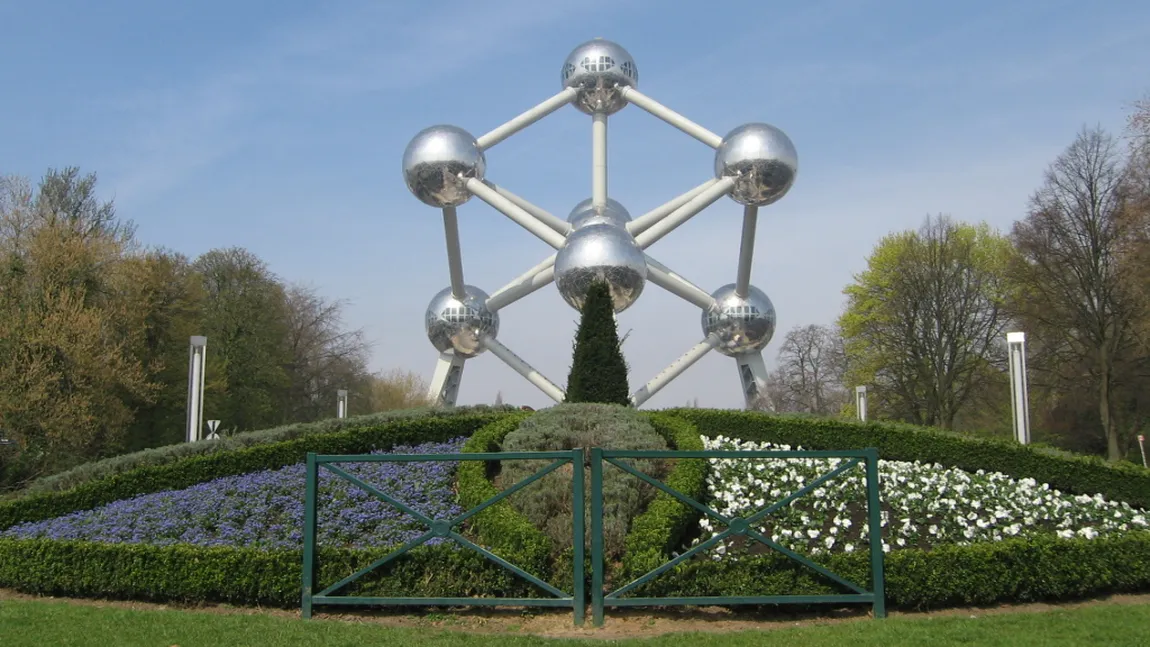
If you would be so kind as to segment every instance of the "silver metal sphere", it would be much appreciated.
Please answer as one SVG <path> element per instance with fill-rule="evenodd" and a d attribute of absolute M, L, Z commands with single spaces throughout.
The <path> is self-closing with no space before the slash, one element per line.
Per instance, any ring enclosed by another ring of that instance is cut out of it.
<path fill-rule="evenodd" d="M 568 56 L 563 66 L 561 77 L 564 86 L 574 88 L 579 91 L 573 104 L 581 111 L 588 114 L 601 113 L 612 114 L 623 108 L 627 103 L 619 91 L 625 86 L 638 86 L 637 67 L 631 55 L 621 46 L 611 41 L 597 38 L 577 46 Z"/>
<path fill-rule="evenodd" d="M 435 207 L 457 206 L 466 202 L 471 196 L 464 185 L 467 178 L 483 179 L 486 165 L 484 153 L 479 148 L 475 138 L 465 130 L 451 125 L 438 125 L 421 130 L 409 143 L 403 155 L 403 175 L 408 188 L 422 202 Z"/>
<path fill-rule="evenodd" d="M 764 123 L 751 123 L 737 127 L 725 136 L 715 155 L 715 173 L 717 178 L 729 176 L 738 178 L 730 195 L 738 203 L 751 206 L 762 206 L 770 204 L 782 198 L 794 183 L 798 170 L 797 152 L 792 142 L 781 130 Z"/>
<path fill-rule="evenodd" d="M 623 228 L 632 219 L 627 210 L 618 201 L 608 198 L 605 208 L 596 209 L 592 204 L 592 199 L 589 198 L 578 203 L 567 218 L 573 229 L 578 229 L 593 224 L 606 224 Z"/>
<path fill-rule="evenodd" d="M 442 353 L 451 351 L 456 355 L 465 358 L 477 356 L 485 350 L 481 343 L 481 338 L 485 335 L 497 336 L 499 327 L 499 314 L 489 311 L 485 304 L 489 295 L 472 285 L 465 285 L 465 297 L 462 301 L 453 297 L 450 286 L 435 295 L 429 304 L 425 316 L 425 328 L 429 339 L 435 348 Z"/>
<path fill-rule="evenodd" d="M 587 291 L 593 282 L 603 280 L 609 285 L 615 312 L 621 312 L 637 300 L 645 285 L 647 269 L 644 253 L 635 242 L 633 237 L 621 228 L 605 224 L 591 224 L 572 232 L 567 238 L 565 245 L 557 254 L 554 268 L 556 284 L 564 300 L 573 307 L 581 310 Z"/>
<path fill-rule="evenodd" d="M 702 313 L 702 326 L 704 335 L 718 334 L 721 343 L 715 349 L 728 357 L 764 349 L 770 341 L 776 328 L 776 314 L 772 303 L 765 293 L 753 286 L 749 287 L 747 297 L 741 298 L 735 294 L 735 284 L 727 284 L 715 291 L 712 296 L 716 301 L 716 305 Z"/>

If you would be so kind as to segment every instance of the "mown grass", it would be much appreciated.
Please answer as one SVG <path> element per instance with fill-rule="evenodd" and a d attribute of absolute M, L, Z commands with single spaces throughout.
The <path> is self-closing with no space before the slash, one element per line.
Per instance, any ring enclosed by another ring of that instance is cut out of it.
<path fill-rule="evenodd" d="M 359 647 L 417 645 L 421 647 L 542 646 L 605 644 L 650 647 L 697 647 L 701 644 L 736 647 L 767 646 L 851 647 L 874 644 L 886 647 L 977 645 L 988 647 L 1110 645 L 1150 645 L 1150 604 L 1103 604 L 1039 611 L 892 617 L 881 621 L 862 619 L 831 624 L 720 634 L 673 634 L 650 638 L 589 641 L 583 638 L 558 639 L 532 636 L 451 632 L 430 628 L 401 628 L 378 623 L 329 620 L 306 621 L 280 615 L 216 613 L 207 611 L 145 610 L 76 604 L 58 601 L 9 599 L 0 602 L 0 646 L 19 647 L 27 645 L 82 646 L 216 647 L 233 645 L 249 647 L 307 645 Z M 600 631 L 585 630 L 586 638 L 604 637 Z"/>

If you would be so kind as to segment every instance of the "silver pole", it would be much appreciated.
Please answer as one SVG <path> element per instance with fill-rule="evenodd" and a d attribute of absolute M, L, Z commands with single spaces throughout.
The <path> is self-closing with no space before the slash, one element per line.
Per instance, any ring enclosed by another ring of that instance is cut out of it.
<path fill-rule="evenodd" d="M 621 92 L 626 100 L 712 148 L 717 148 L 722 144 L 723 138 L 640 92 L 633 87 L 624 87 Z"/>
<path fill-rule="evenodd" d="M 196 442 L 202 438 L 203 400 L 204 380 L 207 338 L 203 336 L 190 336 L 187 411 L 187 419 L 186 438 L 187 442 Z"/>
<path fill-rule="evenodd" d="M 608 189 L 607 178 L 607 121 L 608 117 L 606 113 L 597 112 L 592 115 L 592 201 L 593 207 L 602 208 L 606 206 Z"/>
<path fill-rule="evenodd" d="M 337 390 L 337 418 L 342 419 L 347 417 L 348 391 L 343 389 Z"/>
<path fill-rule="evenodd" d="M 663 219 L 652 225 L 634 238 L 641 249 L 645 249 L 700 212 L 728 193 L 735 184 L 735 178 L 729 176 L 720 179 Z"/>
<path fill-rule="evenodd" d="M 561 404 L 565 399 L 565 392 L 537 371 L 496 339 L 488 335 L 482 338 L 483 346 L 489 350 L 497 357 L 521 375 L 555 401 Z"/>
<path fill-rule="evenodd" d="M 1016 440 L 1021 444 L 1030 444 L 1028 389 L 1026 375 L 1025 350 L 1025 332 L 1011 332 L 1007 334 L 1011 388 L 1011 397 L 1013 420 L 1013 429 Z"/>
<path fill-rule="evenodd" d="M 454 298 L 461 300 L 466 298 L 464 283 L 459 230 L 456 208 L 451 206 L 442 209 L 444 223 L 451 290 Z"/>
<path fill-rule="evenodd" d="M 719 339 L 716 334 L 712 334 L 686 352 L 637 391 L 631 397 L 634 406 L 639 407 L 718 345 Z"/>
<path fill-rule="evenodd" d="M 562 248 L 566 240 L 565 236 L 555 231 L 523 209 L 476 178 L 469 178 L 466 182 L 467 189 L 473 194 L 557 250 Z"/>
<path fill-rule="evenodd" d="M 486 150 L 497 144 L 569 103 L 576 96 L 577 92 L 574 88 L 565 88 L 560 92 L 476 139 L 479 150 Z"/>
<path fill-rule="evenodd" d="M 655 208 L 630 222 L 626 226 L 628 232 L 636 236 L 663 219 L 715 184 L 718 180 L 713 178 Z"/>
<path fill-rule="evenodd" d="M 746 298 L 750 284 L 750 278 L 753 260 L 756 225 L 757 223 L 758 207 L 745 205 L 735 292 L 736 296 L 740 298 Z"/>
<path fill-rule="evenodd" d="M 867 387 L 861 385 L 856 387 L 856 413 L 859 421 L 866 422 L 867 420 Z"/>

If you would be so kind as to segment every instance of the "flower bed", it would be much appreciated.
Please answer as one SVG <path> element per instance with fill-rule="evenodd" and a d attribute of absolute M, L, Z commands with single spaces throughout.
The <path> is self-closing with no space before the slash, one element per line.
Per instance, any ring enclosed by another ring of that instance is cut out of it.
<path fill-rule="evenodd" d="M 879 461 L 884 548 L 929 548 L 944 544 L 963 545 L 1042 535 L 1085 539 L 1150 528 L 1147 511 L 1097 495 L 1071 495 L 1029 479 L 1014 479 L 997 472 L 969 472 L 936 464 L 898 461 Z M 769 538 L 795 551 L 813 555 L 854 552 L 868 546 L 864 471 L 861 465 L 818 488 L 771 517 L 761 528 Z M 842 463 L 842 459 L 784 459 L 740 460 L 712 459 L 707 491 L 717 511 L 728 517 L 745 516 L 801 488 Z M 719 437 L 703 440 L 708 450 L 790 450 L 789 446 Z M 760 547 L 742 541 L 717 545 L 712 559 L 734 559 Z M 703 541 L 717 534 L 723 527 L 705 518 L 700 521 Z"/>
<path fill-rule="evenodd" d="M 82 540 L 110 543 L 140 543 L 161 546 L 181 544 L 279 549 L 298 549 L 302 547 L 305 465 L 297 465 L 216 479 L 184 489 L 147 494 L 47 520 L 20 524 L 0 533 L 0 538 Z M 363 548 L 400 545 L 427 530 L 413 518 L 341 478 L 321 468 L 317 504 L 319 545 L 340 548 Z M 341 468 L 425 515 L 439 520 L 461 514 L 453 492 L 455 463 L 393 463 L 344 463 Z M 459 452 L 464 438 L 446 442 L 401 446 L 373 454 L 430 454 Z"/>

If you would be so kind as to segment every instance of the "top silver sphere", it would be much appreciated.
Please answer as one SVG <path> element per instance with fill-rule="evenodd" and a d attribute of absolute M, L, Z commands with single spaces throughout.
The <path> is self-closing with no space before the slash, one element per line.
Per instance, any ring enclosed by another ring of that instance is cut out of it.
<path fill-rule="evenodd" d="M 460 128 L 449 125 L 437 125 L 422 130 L 408 144 L 403 157 L 403 175 L 408 188 L 422 202 L 435 207 L 450 207 L 464 204 L 471 196 L 465 185 L 466 178 L 483 179 L 485 172 L 485 156 L 472 135 Z"/>
<path fill-rule="evenodd" d="M 623 108 L 627 103 L 619 91 L 624 87 L 631 86 L 637 87 L 638 81 L 637 67 L 631 55 L 621 46 L 611 41 L 597 38 L 577 46 L 568 56 L 563 66 L 561 77 L 563 86 L 578 89 L 578 94 L 573 104 L 581 111 L 588 114 L 601 113 L 612 114 Z"/>
<path fill-rule="evenodd" d="M 464 285 L 465 294 L 463 300 L 454 298 L 450 286 L 435 295 L 429 304 L 425 316 L 425 329 L 432 344 L 441 353 L 452 352 L 456 355 L 465 358 L 477 356 L 485 350 L 481 341 L 485 335 L 497 336 L 499 327 L 499 315 L 486 307 L 488 295 L 480 289 L 470 285 Z"/>
<path fill-rule="evenodd" d="M 615 312 L 621 312 L 637 300 L 645 285 L 647 274 L 646 258 L 632 236 L 621 228 L 605 224 L 592 224 L 572 232 L 567 238 L 563 248 L 557 252 L 554 267 L 555 282 L 560 294 L 568 304 L 581 311 L 589 287 L 596 281 L 603 281 L 608 284 Z"/>
<path fill-rule="evenodd" d="M 593 224 L 606 224 L 623 228 L 631 219 L 629 212 L 618 202 L 608 197 L 605 208 L 595 208 L 590 198 L 579 202 L 571 212 L 567 219 L 574 230 Z"/>
<path fill-rule="evenodd" d="M 733 356 L 761 350 L 770 342 L 776 327 L 776 315 L 774 307 L 767 295 L 757 288 L 749 286 L 747 297 L 741 298 L 735 294 L 735 284 L 729 284 L 721 287 L 712 294 L 717 304 L 702 313 L 702 326 L 704 335 L 718 334 L 720 343 L 716 348 L 722 355 Z"/>
<path fill-rule="evenodd" d="M 797 153 L 791 140 L 779 129 L 764 123 L 751 123 L 737 127 L 725 136 L 715 155 L 715 174 L 717 178 L 730 176 L 737 179 L 730 196 L 738 203 L 750 206 L 762 206 L 770 204 L 782 198 L 793 185 L 798 169 Z"/>

